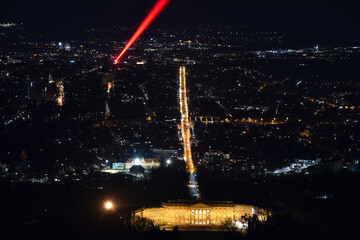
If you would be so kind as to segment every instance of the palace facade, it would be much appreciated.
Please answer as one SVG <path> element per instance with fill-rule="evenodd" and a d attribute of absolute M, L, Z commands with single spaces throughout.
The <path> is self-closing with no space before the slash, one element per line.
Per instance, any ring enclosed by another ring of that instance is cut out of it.
<path fill-rule="evenodd" d="M 164 227 L 185 226 L 220 226 L 227 220 L 240 221 L 240 218 L 245 215 L 253 215 L 255 212 L 255 208 L 250 205 L 239 205 L 229 201 L 205 201 L 201 202 L 197 201 L 170 201 L 164 204 L 163 202 L 161 207 L 145 208 L 135 211 L 135 216 L 138 216 L 142 218 L 147 218 L 152 220 L 156 226 Z"/>

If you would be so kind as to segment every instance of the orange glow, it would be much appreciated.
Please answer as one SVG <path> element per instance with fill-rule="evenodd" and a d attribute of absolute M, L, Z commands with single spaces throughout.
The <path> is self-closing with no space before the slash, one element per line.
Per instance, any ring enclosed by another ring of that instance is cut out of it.
<path fill-rule="evenodd" d="M 106 210 L 110 210 L 113 209 L 113 203 L 109 201 L 107 201 L 104 205 L 104 206 Z"/>
<path fill-rule="evenodd" d="M 107 84 L 107 89 L 109 92 L 112 88 L 112 84 L 113 83 L 109 82 Z"/>
<path fill-rule="evenodd" d="M 57 103 L 59 106 L 63 106 L 63 101 L 62 97 L 58 97 L 60 98 L 57 98 Z"/>
<path fill-rule="evenodd" d="M 56 100 L 58 105 L 61 106 L 65 105 L 64 104 L 64 85 L 63 80 L 59 81 L 57 84 L 58 92 L 58 96 Z"/>
<path fill-rule="evenodd" d="M 140 36 L 151 23 L 160 12 L 165 6 L 169 1 L 170 0 L 159 0 L 153 8 L 139 27 L 135 33 L 129 41 L 125 47 L 119 55 L 114 61 L 115 65 L 116 64 L 118 63 L 120 59 L 124 54 L 133 44 Z"/>
<path fill-rule="evenodd" d="M 191 123 L 189 120 L 188 99 L 187 95 L 186 80 L 186 71 L 185 67 L 180 67 L 179 72 L 179 98 L 181 118 L 181 122 L 180 127 L 182 135 L 184 154 L 184 159 L 187 167 L 187 171 L 190 173 L 194 173 L 195 172 L 195 168 L 193 163 L 191 149 L 191 132 L 190 134 Z"/>

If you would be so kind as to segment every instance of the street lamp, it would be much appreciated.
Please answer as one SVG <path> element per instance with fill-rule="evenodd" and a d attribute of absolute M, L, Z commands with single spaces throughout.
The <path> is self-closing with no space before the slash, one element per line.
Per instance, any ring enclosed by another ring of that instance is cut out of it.
<path fill-rule="evenodd" d="M 108 202 L 105 202 L 104 206 L 106 210 L 108 210 L 109 211 L 114 209 L 114 206 L 112 202 L 110 201 L 106 201 Z"/>

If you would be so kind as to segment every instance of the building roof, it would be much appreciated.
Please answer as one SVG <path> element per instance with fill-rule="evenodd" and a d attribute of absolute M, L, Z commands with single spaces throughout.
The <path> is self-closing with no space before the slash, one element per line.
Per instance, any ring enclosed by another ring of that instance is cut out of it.
<path fill-rule="evenodd" d="M 199 201 L 193 200 L 195 201 L 181 200 L 172 200 L 165 203 L 162 203 L 162 206 L 196 206 L 200 207 L 211 206 L 211 207 L 218 206 L 234 206 L 235 204 L 231 201 Z"/>
<path fill-rule="evenodd" d="M 137 173 L 144 173 L 145 171 L 143 167 L 139 165 L 135 165 L 130 168 L 130 172 Z"/>
<path fill-rule="evenodd" d="M 143 158 L 142 157 L 141 162 L 144 161 L 147 163 L 156 163 L 160 164 L 160 161 L 158 159 L 154 158 Z M 129 158 L 126 162 L 126 163 L 130 163 L 135 161 L 136 158 Z"/>

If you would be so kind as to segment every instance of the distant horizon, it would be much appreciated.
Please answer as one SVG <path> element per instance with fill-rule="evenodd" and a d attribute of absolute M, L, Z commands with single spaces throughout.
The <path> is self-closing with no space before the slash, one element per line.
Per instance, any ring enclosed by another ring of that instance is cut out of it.
<path fill-rule="evenodd" d="M 200 23 L 196 25 L 194 24 L 190 25 L 185 23 L 183 24 L 176 24 L 156 23 L 151 25 L 147 31 L 145 31 L 144 36 L 150 34 L 152 30 L 159 28 L 175 26 L 181 28 L 193 28 L 201 26 L 224 27 L 237 27 L 241 29 L 245 29 L 251 32 L 261 31 L 266 32 L 274 32 L 285 36 L 285 43 L 298 47 L 308 47 L 319 44 L 325 47 L 348 46 L 360 46 L 360 41 L 358 37 L 349 35 L 346 36 L 342 35 L 338 37 L 336 33 L 330 34 L 332 33 L 310 32 L 287 32 L 283 30 L 272 28 L 267 29 L 263 27 L 259 27 L 247 24 L 240 25 L 230 24 Z M 0 21 L 0 24 L 9 23 L 14 23 L 18 25 L 22 25 L 23 30 L 27 31 L 31 31 L 36 34 L 47 35 L 63 41 L 79 40 L 88 34 L 87 31 L 93 28 L 97 30 L 102 29 L 111 30 L 120 27 L 127 27 L 135 29 L 140 24 L 116 24 L 112 25 L 96 24 L 85 26 L 70 30 L 58 29 L 57 31 L 52 28 L 42 28 L 34 25 L 32 22 Z M 6 30 L 6 28 L 0 27 L 0 32 Z M 128 41 L 125 39 L 123 40 L 119 39 L 119 41 Z"/>
<path fill-rule="evenodd" d="M 360 18 L 354 0 L 345 2 L 338 0 L 327 1 L 323 0 L 292 2 L 279 0 L 267 1 L 263 0 L 245 1 L 222 0 L 221 2 L 214 0 L 172 0 L 155 21 L 150 28 L 159 24 L 194 26 L 202 24 L 219 25 L 247 25 L 256 29 L 280 32 L 301 38 L 312 38 L 329 42 L 333 40 L 339 42 L 359 42 L 360 34 L 357 30 L 360 26 Z M 114 25 L 139 25 L 156 0 L 143 0 L 123 1 L 105 0 L 100 3 L 93 0 L 82 0 L 76 1 L 64 0 L 56 3 L 43 0 L 27 1 L 21 0 L 3 2 L 0 11 L 0 22 L 22 22 L 30 27 L 33 31 L 57 35 L 71 36 L 93 26 L 108 28 Z"/>

